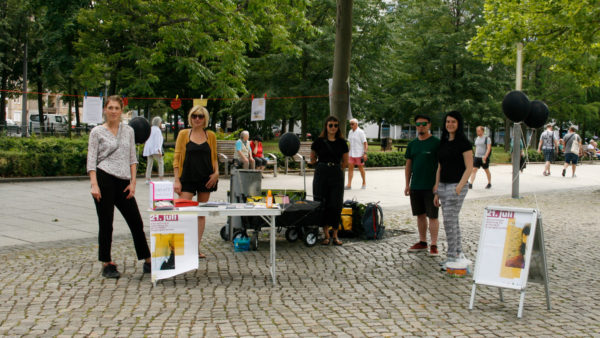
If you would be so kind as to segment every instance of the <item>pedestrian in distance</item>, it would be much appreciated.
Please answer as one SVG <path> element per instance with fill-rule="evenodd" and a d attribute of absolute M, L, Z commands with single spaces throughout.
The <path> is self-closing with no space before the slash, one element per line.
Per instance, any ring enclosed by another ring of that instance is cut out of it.
<path fill-rule="evenodd" d="M 558 139 L 553 130 L 552 124 L 546 124 L 546 130 L 540 135 L 540 139 L 538 147 L 538 153 L 543 153 L 544 158 L 545 162 L 545 166 L 543 174 L 544 176 L 548 176 L 551 174 L 550 170 L 551 166 L 551 162 L 554 160 L 554 156 L 558 149 L 559 143 Z"/>
<path fill-rule="evenodd" d="M 235 146 L 234 159 L 234 163 L 237 167 L 241 167 L 244 169 L 255 169 L 255 161 L 252 154 L 252 151 L 249 140 L 249 133 L 246 129 L 240 133 L 240 138 L 236 142 Z"/>
<path fill-rule="evenodd" d="M 321 244 L 328 245 L 333 242 L 334 245 L 343 245 L 338 236 L 338 231 L 343 203 L 344 187 L 344 169 L 348 163 L 348 146 L 339 128 L 339 120 L 334 116 L 330 116 L 326 118 L 323 130 L 317 139 L 311 144 L 310 165 L 316 165 L 313 181 L 313 194 L 314 200 L 321 202 L 323 216 L 321 222 L 324 234 L 324 239 Z M 329 228 L 332 228 L 332 238 L 330 237 Z"/>
<path fill-rule="evenodd" d="M 353 177 L 354 165 L 358 167 L 362 180 L 362 184 L 361 189 L 366 189 L 366 176 L 364 166 L 367 159 L 367 155 L 368 143 L 364 131 L 358 127 L 358 120 L 353 118 L 349 121 L 351 129 L 348 134 L 349 148 L 348 182 L 345 188 L 346 190 L 350 190 Z"/>
<path fill-rule="evenodd" d="M 581 138 L 576 132 L 574 125 L 568 128 L 568 133 L 559 141 L 563 145 L 563 149 L 565 156 L 565 161 L 562 172 L 562 176 L 565 177 L 567 168 L 570 164 L 572 168 L 572 177 L 575 177 L 576 166 L 578 162 L 579 157 L 583 155 L 583 148 Z"/>
<path fill-rule="evenodd" d="M 111 257 L 114 210 L 115 205 L 121 213 L 131 231 L 138 260 L 144 260 L 143 267 L 143 273 L 151 273 L 151 255 L 143 228 L 143 223 L 135 197 L 137 161 L 134 131 L 131 127 L 121 122 L 123 110 L 123 101 L 119 95 L 108 96 L 104 104 L 104 123 L 93 128 L 89 137 L 87 160 L 87 171 L 90 177 L 91 191 L 98 217 L 99 227 L 98 245 L 99 254 L 98 258 L 103 264 L 102 275 L 107 278 L 117 278 L 121 275 Z"/>
<path fill-rule="evenodd" d="M 438 154 L 438 167 L 436 175 L 436 182 L 434 188 L 434 204 L 442 207 L 446 236 L 448 245 L 446 262 L 442 264 L 442 269 L 446 270 L 446 263 L 457 261 L 464 258 L 459 220 L 460 211 L 468 190 L 467 182 L 472 171 L 473 154 L 472 147 L 464 133 L 464 121 L 462 115 L 457 111 L 450 111 L 444 118 L 444 126 Z"/>
<path fill-rule="evenodd" d="M 489 168 L 490 157 L 491 153 L 491 148 L 492 144 L 490 137 L 484 135 L 484 131 L 485 131 L 483 126 L 478 126 L 476 129 L 477 136 L 474 142 L 475 146 L 475 152 L 473 162 L 473 170 L 471 176 L 469 184 L 468 182 L 469 189 L 472 189 L 473 185 L 478 169 L 480 168 L 484 169 L 488 182 L 485 188 L 490 190 L 491 186 L 491 174 Z"/>
<path fill-rule="evenodd" d="M 143 154 L 147 159 L 146 176 L 146 184 L 149 184 L 153 167 L 153 160 L 157 161 L 158 168 L 159 180 L 163 180 L 164 176 L 163 142 L 163 137 L 162 132 L 160 127 L 162 121 L 160 117 L 157 116 L 152 119 L 151 133 L 148 139 L 144 145 Z"/>
<path fill-rule="evenodd" d="M 430 117 L 425 115 L 417 115 L 414 119 L 417 132 L 417 137 L 410 142 L 407 146 L 405 154 L 406 161 L 405 168 L 405 195 L 410 197 L 411 207 L 413 216 L 417 216 L 417 225 L 419 236 L 419 241 L 408 249 L 408 252 L 419 252 L 426 251 L 429 247 L 429 255 L 434 256 L 439 256 L 437 244 L 439 228 L 439 222 L 438 217 L 439 207 L 434 204 L 434 193 L 433 189 L 436 182 L 436 175 L 438 164 L 438 151 L 441 141 L 430 133 L 431 123 Z M 427 230 L 429 229 L 431 244 L 428 248 L 427 239 Z"/>
<path fill-rule="evenodd" d="M 198 202 L 208 202 L 211 192 L 216 191 L 218 186 L 219 172 L 217 156 L 217 142 L 215 132 L 206 129 L 209 123 L 209 113 L 203 106 L 193 106 L 188 115 L 188 122 L 192 128 L 180 131 L 177 138 L 173 162 L 174 176 L 174 192 L 178 194 L 181 199 L 192 200 L 195 194 Z M 205 216 L 198 216 L 198 258 L 207 258 L 200 250 L 200 245 L 205 227 Z"/>

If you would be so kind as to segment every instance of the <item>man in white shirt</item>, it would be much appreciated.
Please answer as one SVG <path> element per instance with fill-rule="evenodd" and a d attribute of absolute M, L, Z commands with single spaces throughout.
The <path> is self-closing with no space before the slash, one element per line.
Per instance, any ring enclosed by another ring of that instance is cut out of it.
<path fill-rule="evenodd" d="M 349 147 L 348 179 L 348 182 L 344 190 L 350 190 L 353 176 L 354 165 L 357 165 L 362 178 L 362 189 L 366 189 L 366 185 L 364 165 L 367 159 L 367 155 L 368 143 L 364 131 L 358 127 L 358 120 L 353 118 L 350 122 L 351 129 L 348 135 Z"/>

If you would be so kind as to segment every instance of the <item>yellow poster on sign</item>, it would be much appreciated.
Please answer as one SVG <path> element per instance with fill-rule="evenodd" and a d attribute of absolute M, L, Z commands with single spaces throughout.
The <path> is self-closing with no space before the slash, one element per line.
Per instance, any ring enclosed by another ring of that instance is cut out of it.
<path fill-rule="evenodd" d="M 500 276 L 504 278 L 520 278 L 522 269 L 525 267 L 525 249 L 528 235 L 529 235 L 530 224 L 528 223 L 522 228 L 515 226 L 515 219 L 511 217 L 508 221 L 508 223 L 501 266 Z"/>
<path fill-rule="evenodd" d="M 201 106 L 206 107 L 207 105 L 208 99 L 193 99 L 193 106 Z"/>

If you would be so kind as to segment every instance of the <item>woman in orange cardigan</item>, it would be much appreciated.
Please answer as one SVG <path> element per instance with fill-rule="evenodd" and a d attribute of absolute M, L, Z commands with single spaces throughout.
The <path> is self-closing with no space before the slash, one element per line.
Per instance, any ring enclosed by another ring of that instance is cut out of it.
<path fill-rule="evenodd" d="M 219 173 L 216 147 L 217 144 L 215 132 L 205 130 L 209 122 L 209 115 L 207 110 L 201 106 L 194 106 L 190 111 L 188 115 L 188 121 L 192 128 L 180 131 L 177 138 L 173 164 L 174 170 L 174 191 L 178 194 L 180 198 L 190 200 L 197 194 L 197 202 L 207 202 L 211 192 L 216 191 L 218 182 Z M 200 245 L 205 226 L 205 217 L 202 216 L 198 218 L 198 245 Z M 207 257 L 199 251 L 199 258 Z"/>

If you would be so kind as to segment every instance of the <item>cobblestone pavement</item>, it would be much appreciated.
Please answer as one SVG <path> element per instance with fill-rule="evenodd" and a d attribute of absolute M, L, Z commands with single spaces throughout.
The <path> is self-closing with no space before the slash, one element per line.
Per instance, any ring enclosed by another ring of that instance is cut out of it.
<path fill-rule="evenodd" d="M 0 294 L 0 336 L 285 336 L 289 337 L 344 336 L 600 336 L 600 294 L 598 248 L 599 239 L 597 209 L 600 192 L 597 187 L 533 195 L 525 193 L 519 201 L 505 197 L 466 199 L 461 216 L 464 248 L 468 257 L 474 259 L 484 207 L 490 205 L 508 205 L 516 207 L 537 207 L 542 212 L 548 260 L 552 309 L 546 310 L 544 290 L 541 285 L 529 283 L 522 320 L 517 318 L 518 291 L 504 291 L 504 303 L 499 300 L 496 288 L 479 286 L 474 310 L 468 310 L 472 278 L 451 278 L 439 270 L 440 257 L 434 258 L 421 254 L 408 254 L 405 249 L 417 240 L 414 221 L 408 206 L 385 209 L 385 215 L 389 236 L 378 242 L 347 240 L 342 247 L 328 246 L 305 247 L 301 242 L 287 243 L 280 233 L 277 244 L 278 285 L 271 286 L 268 268 L 268 238 L 262 238 L 259 251 L 235 253 L 231 244 L 221 240 L 218 234 L 223 220 L 212 220 L 207 226 L 202 248 L 209 258 L 200 261 L 200 269 L 159 282 L 154 288 L 148 275 L 142 274 L 142 263 L 135 260 L 133 245 L 129 235 L 115 235 L 113 254 L 123 275 L 118 281 L 101 278 L 95 238 L 76 239 L 0 247 Z M 444 232 L 440 231 L 440 243 L 445 243 Z"/>

